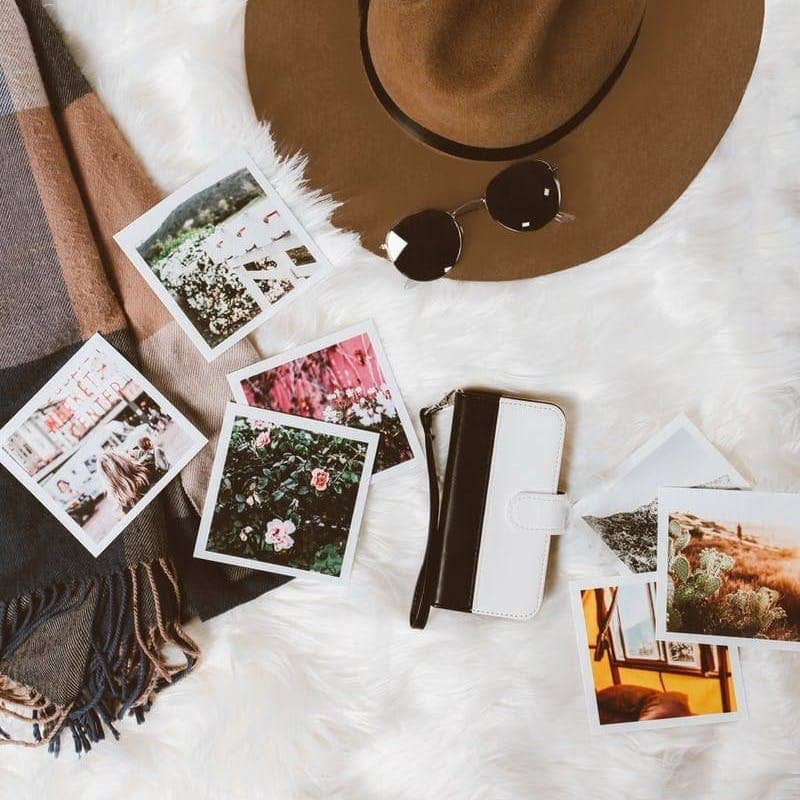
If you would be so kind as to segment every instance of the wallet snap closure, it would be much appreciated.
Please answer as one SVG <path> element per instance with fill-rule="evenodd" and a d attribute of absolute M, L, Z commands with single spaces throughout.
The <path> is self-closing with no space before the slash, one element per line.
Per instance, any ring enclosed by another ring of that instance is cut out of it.
<path fill-rule="evenodd" d="M 513 527 L 522 531 L 533 532 L 551 535 L 562 533 L 566 525 L 568 506 L 568 497 L 564 494 L 559 494 L 528 492 L 519 492 L 510 499 L 507 511 L 508 518 Z"/>

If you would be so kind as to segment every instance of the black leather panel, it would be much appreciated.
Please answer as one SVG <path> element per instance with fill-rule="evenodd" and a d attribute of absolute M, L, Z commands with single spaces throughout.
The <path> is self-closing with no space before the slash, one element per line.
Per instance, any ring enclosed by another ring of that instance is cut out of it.
<path fill-rule="evenodd" d="M 458 391 L 454 399 L 454 412 L 439 524 L 440 528 L 441 552 L 434 601 L 435 606 L 454 610 L 471 611 L 474 586 L 500 397 L 499 395 L 472 391 Z"/>

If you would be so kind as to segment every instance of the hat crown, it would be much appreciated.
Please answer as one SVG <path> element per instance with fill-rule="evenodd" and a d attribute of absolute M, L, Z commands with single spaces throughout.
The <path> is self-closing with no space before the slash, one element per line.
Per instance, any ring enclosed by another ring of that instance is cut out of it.
<path fill-rule="evenodd" d="M 365 30 L 369 52 L 376 75 L 392 102 L 413 122 L 436 135 L 470 147 L 507 149 L 547 136 L 580 112 L 614 73 L 633 42 L 644 12 L 645 0 L 404 0 L 369 0 Z"/>

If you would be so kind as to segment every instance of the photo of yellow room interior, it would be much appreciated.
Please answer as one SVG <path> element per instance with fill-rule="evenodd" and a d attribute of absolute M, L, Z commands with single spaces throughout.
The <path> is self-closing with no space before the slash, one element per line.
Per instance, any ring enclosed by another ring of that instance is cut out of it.
<path fill-rule="evenodd" d="M 655 583 L 632 581 L 615 586 L 581 590 L 581 601 L 599 721 L 601 725 L 606 725 L 735 712 L 737 705 L 729 655 L 726 647 L 683 642 L 669 642 L 656 640 L 654 611 Z"/>

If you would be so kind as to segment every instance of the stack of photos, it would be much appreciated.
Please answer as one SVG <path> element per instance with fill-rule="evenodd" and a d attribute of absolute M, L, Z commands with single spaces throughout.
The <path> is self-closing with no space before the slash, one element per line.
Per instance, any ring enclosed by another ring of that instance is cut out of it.
<path fill-rule="evenodd" d="M 656 571 L 657 558 L 657 524 L 658 490 L 664 486 L 701 486 L 721 488 L 748 488 L 747 481 L 708 441 L 686 416 L 680 415 L 628 458 L 610 482 L 575 505 L 573 512 L 594 531 L 617 558 L 624 572 L 645 573 Z"/>
<path fill-rule="evenodd" d="M 287 575 L 308 577 L 340 583 L 348 579 L 379 439 L 379 434 L 231 403 L 226 410 L 194 554 L 200 558 Z"/>
<path fill-rule="evenodd" d="M 637 575 L 626 578 L 608 578 L 585 584 L 573 584 L 571 594 L 578 644 L 580 667 L 592 731 L 629 730 L 689 725 L 738 719 L 745 715 L 740 691 L 741 673 L 737 652 L 723 645 L 700 644 L 681 640 L 665 641 L 656 635 L 654 575 Z"/>
<path fill-rule="evenodd" d="M 669 641 L 684 637 L 696 642 L 800 650 L 800 494 L 663 489 L 659 493 L 658 543 L 658 569 L 659 597 L 657 619 L 659 635 Z"/>
<path fill-rule="evenodd" d="M 373 323 L 369 322 L 354 326 L 228 375 L 235 400 L 248 405 L 378 433 L 380 437 L 373 480 L 395 475 L 415 465 L 421 458 L 421 450 L 407 411 Z"/>
<path fill-rule="evenodd" d="M 0 431 L 0 461 L 53 514 L 76 539 L 97 557 L 177 474 L 206 443 L 205 439 L 145 378 L 99 335 L 94 335 Z"/>
<path fill-rule="evenodd" d="M 747 491 L 745 479 L 711 446 L 685 417 L 680 417 L 627 460 L 615 481 L 575 505 L 574 512 L 600 536 L 627 569 L 636 575 L 573 586 L 573 603 L 586 696 L 593 727 L 606 729 L 692 723 L 732 717 L 742 713 L 737 647 L 800 650 L 800 494 Z"/>
<path fill-rule="evenodd" d="M 235 153 L 224 158 L 144 214 L 115 236 L 116 241 L 207 360 L 211 361 L 326 276 L 332 266 L 246 153 Z"/>

